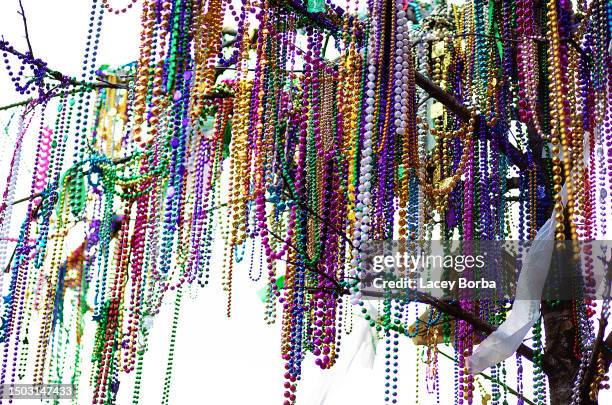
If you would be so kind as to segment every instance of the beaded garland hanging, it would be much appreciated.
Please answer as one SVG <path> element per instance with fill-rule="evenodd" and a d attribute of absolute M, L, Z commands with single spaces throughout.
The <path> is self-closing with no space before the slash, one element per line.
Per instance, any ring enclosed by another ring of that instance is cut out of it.
<path fill-rule="evenodd" d="M 428 394 L 438 396 L 442 380 L 452 378 L 456 404 L 474 404 L 479 396 L 498 405 L 514 394 L 523 400 L 523 360 L 517 357 L 517 390 L 510 390 L 504 362 L 492 368 L 488 384 L 467 373 L 466 360 L 481 339 L 470 323 L 417 303 L 415 297 L 382 299 L 378 316 L 369 311 L 361 292 L 363 248 L 368 241 L 396 239 L 409 248 L 434 238 L 469 240 L 532 239 L 552 212 L 556 240 L 604 238 L 612 183 L 612 3 L 608 1 L 468 0 L 462 5 L 381 0 L 333 2 L 246 0 L 143 0 L 139 55 L 134 63 L 116 68 L 96 68 L 102 25 L 107 16 L 131 12 L 135 1 L 93 0 L 81 76 L 73 79 L 48 68 L 46 63 L 0 40 L 5 66 L 16 90 L 31 98 L 20 110 L 0 207 L 0 290 L 4 291 L 0 335 L 3 346 L 0 385 L 23 381 L 71 383 L 75 391 L 74 403 L 81 403 L 84 363 L 89 361 L 92 404 L 115 404 L 121 374 L 136 373 L 131 399 L 138 404 L 150 328 L 164 301 L 173 302 L 173 319 L 162 403 L 170 403 L 174 351 L 181 305 L 187 292 L 209 284 L 214 237 L 219 230 L 224 238 L 222 281 L 230 317 L 237 264 L 250 259 L 249 278 L 265 282 L 264 311 L 266 323 L 281 322 L 280 348 L 284 366 L 284 405 L 297 403 L 302 367 L 310 359 L 323 370 L 333 367 L 341 353 L 342 340 L 352 329 L 352 319 L 362 315 L 385 345 L 385 403 L 399 403 L 399 349 L 403 335 L 418 340 Z M 574 301 L 575 353 L 580 362 L 571 402 L 579 403 L 579 388 L 593 348 L 595 301 Z M 536 323 L 533 336 L 534 396 L 531 403 L 547 403 L 541 323 Z M 504 302 L 475 303 L 460 299 L 456 306 L 486 323 L 499 326 L 510 307 Z M 29 198 L 20 201 L 15 194 L 20 169 L 28 165 L 23 141 L 36 138 Z M 604 357 L 599 354 L 589 394 L 594 401 L 600 388 L 608 388 Z M 451 377 L 440 374 L 438 343 L 446 344 L 456 367 Z M 26 215 L 14 236 L 14 205 L 27 204 Z M 93 341 L 83 332 L 91 322 L 96 326 Z M 594 277 L 588 266 L 583 275 L 587 287 Z M 223 28 L 228 16 L 237 29 Z M 85 356 L 85 347 L 94 347 L 91 358 Z"/>

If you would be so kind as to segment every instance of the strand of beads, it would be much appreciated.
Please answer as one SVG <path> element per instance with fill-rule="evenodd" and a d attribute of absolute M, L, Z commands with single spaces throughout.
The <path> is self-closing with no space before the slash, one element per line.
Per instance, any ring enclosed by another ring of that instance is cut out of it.
<path fill-rule="evenodd" d="M 7 179 L 3 195 L 3 202 L 0 208 L 0 268 L 6 268 L 8 261 L 8 256 L 7 251 L 11 226 L 12 215 L 15 198 L 15 190 L 21 163 L 23 139 L 26 133 L 27 127 L 25 123 L 25 117 L 22 115 L 20 119 L 16 143 L 11 160 Z M 41 144 L 45 145 L 49 143 L 49 137 L 43 134 L 43 118 L 41 117 L 40 130 Z M 3 283 L 4 277 L 0 277 L 0 291 L 3 291 Z M 39 151 L 45 147 L 39 146 Z"/>
<path fill-rule="evenodd" d="M 115 15 L 124 14 L 133 7 L 137 0 L 129 0 L 123 8 L 114 8 L 109 2 L 109 0 L 102 0 L 103 5 L 107 12 L 117 14 Z"/>
<path fill-rule="evenodd" d="M 548 26 L 552 39 L 549 55 L 549 69 L 551 76 L 550 92 L 551 96 L 550 104 L 552 132 L 551 139 L 553 146 L 553 171 L 556 229 L 555 239 L 560 240 L 565 239 L 564 230 L 565 230 L 563 208 L 561 198 L 561 162 L 563 165 L 563 174 L 565 179 L 568 198 L 567 208 L 572 239 L 575 234 L 575 225 L 572 218 L 574 201 L 569 156 L 568 131 L 567 103 L 564 99 L 563 94 L 561 55 L 563 49 L 559 44 L 559 23 L 557 5 L 557 1 L 551 1 L 547 4 Z"/>
<path fill-rule="evenodd" d="M 81 79 L 90 83 L 94 80 L 96 70 L 97 52 L 99 45 L 104 12 L 103 8 L 97 0 L 92 2 L 92 9 L 90 13 L 89 25 L 81 74 Z M 77 94 L 76 103 L 75 133 L 79 136 L 75 139 L 75 151 L 73 154 L 73 165 L 84 160 L 87 141 L 88 119 L 88 109 L 91 104 L 91 92 L 81 88 Z M 75 216 L 80 214 L 84 208 L 83 202 L 79 200 L 71 199 L 72 211 Z M 71 182 L 70 193 L 77 194 L 79 188 L 83 187 L 83 179 L 79 176 Z"/>
<path fill-rule="evenodd" d="M 353 266 L 348 276 L 360 278 L 364 276 L 359 270 L 360 253 L 359 247 L 367 241 L 369 228 L 371 207 L 371 194 L 369 190 L 371 186 L 372 154 L 372 137 L 373 131 L 375 92 L 376 67 L 374 63 L 375 59 L 373 53 L 376 36 L 376 31 L 374 30 L 369 37 L 370 39 L 368 57 L 366 91 L 364 125 L 362 135 L 362 155 L 359 168 L 359 185 L 357 189 L 356 220 L 355 229 L 353 235 L 353 246 L 351 266 Z M 351 302 L 356 305 L 361 297 L 358 284 L 352 293 Z"/>

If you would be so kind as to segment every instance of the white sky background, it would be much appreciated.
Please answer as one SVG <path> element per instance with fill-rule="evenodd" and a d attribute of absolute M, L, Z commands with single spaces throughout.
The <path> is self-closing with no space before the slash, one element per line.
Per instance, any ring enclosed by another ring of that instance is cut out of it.
<path fill-rule="evenodd" d="M 249 255 L 234 271 L 233 308 L 231 321 L 225 317 L 226 297 L 220 286 L 220 270 L 223 252 L 221 243 L 217 243 L 211 269 L 211 284 L 191 298 L 184 296 L 177 340 L 170 404 L 269 404 L 282 402 L 283 363 L 280 357 L 280 323 L 270 326 L 263 321 L 264 308 L 256 293 L 265 284 L 251 282 L 248 277 Z M 47 62 L 49 67 L 69 75 L 80 74 L 90 7 L 90 1 L 74 0 L 23 0 L 29 24 L 30 36 L 35 56 Z M 356 405 L 383 405 L 384 363 L 383 355 L 376 356 L 373 368 L 363 367 L 359 359 L 346 371 L 359 339 L 360 324 L 355 320 L 354 333 L 343 338 L 340 359 L 332 371 L 320 371 L 311 356 L 305 360 L 302 380 L 298 389 L 298 404 L 318 405 L 324 387 L 331 385 L 325 404 L 334 405 L 349 403 Z M 140 28 L 140 1 L 125 16 L 105 15 L 100 46 L 98 50 L 98 64 L 120 65 L 137 59 Z M 155 322 L 145 363 L 141 404 L 154 404 L 160 401 L 166 364 L 173 297 L 169 296 Z M 416 382 L 416 347 L 404 337 L 400 347 L 400 404 L 415 404 Z M 21 18 L 16 12 L 19 8 L 17 0 L 2 0 L 0 7 L 0 34 L 20 51 L 27 51 Z M 8 135 L 3 132 L 13 112 L 0 112 L 0 191 L 4 188 L 16 132 L 13 118 Z M 27 142 L 15 198 L 27 197 L 31 178 L 33 145 Z M 440 404 L 453 404 L 452 363 L 440 356 L 441 391 Z M 0 69 L 0 106 L 25 99 L 15 91 L 3 65 Z M 122 374 L 118 404 L 130 404 L 133 375 Z M 422 377 L 419 390 L 422 405 L 435 403 L 435 396 L 428 396 Z M 25 204 L 21 204 L 13 217 L 14 237 L 23 218 Z M 525 360 L 525 384 L 529 399 L 531 367 Z M 90 403 L 90 390 L 83 384 L 80 403 Z M 513 366 L 508 364 L 509 385 L 515 387 Z M 130 0 L 108 0 L 115 7 Z M 92 340 L 93 327 L 91 321 L 87 330 Z M 82 384 L 86 383 L 89 374 L 85 370 Z M 30 128 L 35 129 L 38 123 L 35 117 Z M 420 365 L 420 375 L 424 376 L 424 365 Z M 515 403 L 515 397 L 508 396 L 509 403 Z M 54 117 L 54 109 L 50 108 L 48 116 Z M 479 378 L 483 385 L 489 389 L 489 384 Z M 378 352 L 384 351 L 382 341 Z M 451 352 L 449 348 L 441 348 L 447 353 Z"/>

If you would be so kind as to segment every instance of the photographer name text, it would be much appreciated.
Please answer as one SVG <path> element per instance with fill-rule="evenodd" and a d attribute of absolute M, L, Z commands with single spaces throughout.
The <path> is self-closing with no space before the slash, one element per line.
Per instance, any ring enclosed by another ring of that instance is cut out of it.
<path fill-rule="evenodd" d="M 479 280 L 472 280 L 464 277 L 460 277 L 456 280 L 429 280 L 421 278 L 402 278 L 395 280 L 386 280 L 380 277 L 381 278 L 375 278 L 372 282 L 373 287 L 381 289 L 407 289 L 432 290 L 436 289 L 453 290 L 457 287 L 460 289 L 496 289 L 497 287 L 495 280 L 487 280 L 483 278 Z"/>

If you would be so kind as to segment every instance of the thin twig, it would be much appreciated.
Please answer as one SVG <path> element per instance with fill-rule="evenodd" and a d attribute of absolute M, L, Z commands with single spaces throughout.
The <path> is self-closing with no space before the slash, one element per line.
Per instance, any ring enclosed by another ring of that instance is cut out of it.
<path fill-rule="evenodd" d="M 324 60 L 325 58 L 327 49 L 329 42 L 330 37 L 330 33 L 327 33 L 324 43 L 322 51 L 322 54 L 321 56 Z"/>
<path fill-rule="evenodd" d="M 104 87 L 111 88 L 117 88 L 112 85 L 108 86 L 104 86 L 104 83 L 100 83 L 95 86 L 88 86 L 84 88 L 74 89 L 68 92 L 69 95 L 75 94 L 84 91 L 91 91 L 99 89 Z M 7 110 L 18 107 L 26 105 L 33 101 L 38 101 L 38 98 L 30 98 L 25 100 L 0 107 L 0 111 Z M 213 93 L 203 96 L 203 99 L 209 99 L 209 100 L 221 98 L 230 98 L 235 96 L 231 93 L 223 92 Z M 48 96 L 49 99 L 57 97 L 64 94 L 61 92 Z M 26 110 L 25 113 L 29 113 L 29 110 Z M 123 90 L 123 87 L 119 88 Z"/>
<path fill-rule="evenodd" d="M 537 42 L 542 42 L 546 43 L 549 40 L 536 36 L 524 36 L 523 38 L 517 39 L 510 38 L 500 37 L 493 35 L 482 34 L 476 33 L 462 33 L 460 34 L 455 34 L 454 37 L 462 37 L 475 36 L 498 40 L 502 41 L 506 41 L 518 43 L 522 42 L 523 40 L 530 39 Z"/>
<path fill-rule="evenodd" d="M 42 196 L 42 193 L 37 193 L 30 196 L 24 197 L 20 199 L 13 201 L 11 205 L 16 205 L 39 197 Z"/>
<path fill-rule="evenodd" d="M 0 111 L 7 110 L 18 107 L 27 105 L 29 103 L 35 100 L 35 98 L 31 98 L 0 107 Z"/>
<path fill-rule="evenodd" d="M 18 10 L 18 14 L 21 15 L 23 22 L 25 34 L 26 41 L 28 46 L 29 52 L 32 57 L 34 57 L 32 46 L 30 41 L 28 27 L 27 20 L 24 9 L 22 4 L 22 0 L 19 0 L 19 4 L 21 11 L 19 12 Z"/>
<path fill-rule="evenodd" d="M 10 268 L 14 259 L 19 244 L 17 244 L 14 249 L 5 269 L 4 272 L 7 273 L 10 271 Z M 42 206 L 42 200 L 40 200 L 36 206 L 30 211 L 30 216 L 31 218 L 35 218 L 37 216 L 38 212 Z M 22 201 L 29 201 L 30 197 L 27 197 L 27 198 Z M 19 202 L 13 202 L 13 205 L 17 203 Z M 34 196 L 30 196 L 33 198 L 34 198 Z"/>
<path fill-rule="evenodd" d="M 11 255 L 4 271 L 4 273 L 8 273 L 10 270 L 11 265 L 16 253 L 17 247 L 16 245 Z"/>
<path fill-rule="evenodd" d="M 334 284 L 334 288 L 337 294 L 342 295 L 350 294 L 349 293 L 349 291 L 345 288 L 341 286 L 337 280 L 327 274 L 320 271 L 315 267 L 317 266 L 307 266 L 308 269 L 312 272 L 323 277 Z"/>
<path fill-rule="evenodd" d="M 308 270 L 325 278 L 334 284 L 334 288 L 337 290 L 338 294 L 346 293 L 347 291 L 332 277 L 326 274 L 321 272 L 314 266 L 306 266 Z M 283 239 L 277 234 L 271 230 L 267 227 L 264 227 L 271 236 L 285 244 L 289 247 L 293 249 L 297 252 L 300 252 L 297 247 Z M 303 253 L 305 256 L 306 254 L 304 251 Z"/>
<path fill-rule="evenodd" d="M 0 107 L 0 111 L 7 110 L 21 106 L 27 105 L 32 102 L 36 102 L 32 108 L 34 108 L 41 100 L 37 98 L 32 97 L 25 100 Z M 51 93 L 59 87 L 59 84 L 48 91 L 45 97 L 45 101 L 56 97 L 64 95 L 64 93 L 60 92 L 53 94 Z M 75 89 L 68 92 L 69 95 L 75 94 L 81 91 L 80 89 Z M 24 115 L 31 111 L 27 109 L 24 111 Z M 92 88 L 88 90 L 93 90 Z"/>
<path fill-rule="evenodd" d="M 293 249 L 297 252 L 300 252 L 300 250 L 292 244 L 289 242 L 288 242 L 273 231 L 268 228 L 269 227 L 264 226 L 264 227 L 271 236 L 283 243 L 286 243 L 288 247 L 289 247 Z"/>
<path fill-rule="evenodd" d="M 290 187 L 287 187 L 287 190 L 285 190 L 285 195 L 292 199 L 294 201 L 302 208 L 319 220 L 319 221 L 324 222 L 323 218 L 320 217 L 317 213 L 313 211 L 311 207 L 301 201 L 298 196 L 294 195 Z M 350 246 L 354 248 L 352 241 L 342 232 L 336 228 L 333 224 L 329 223 L 327 225 Z M 283 172 L 281 170 L 281 176 L 285 184 L 288 186 L 289 184 L 288 180 Z"/>
<path fill-rule="evenodd" d="M 333 283 L 335 291 L 339 294 L 347 294 L 348 290 L 341 286 L 337 280 L 327 274 L 319 271 L 316 266 L 310 265 L 311 266 L 306 265 L 306 268 L 311 272 L 321 276 L 325 278 L 329 281 Z M 300 252 L 297 247 L 288 242 L 277 234 L 271 230 L 267 227 L 264 227 L 271 236 L 280 241 L 287 244 L 287 246 L 293 249 L 297 252 Z M 283 260 L 290 264 L 297 264 L 286 260 Z M 306 255 L 305 252 L 302 254 Z"/>

